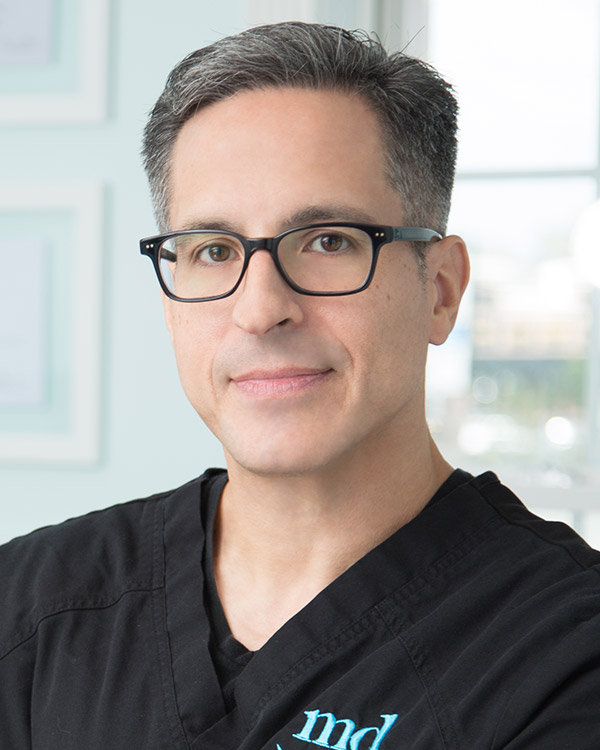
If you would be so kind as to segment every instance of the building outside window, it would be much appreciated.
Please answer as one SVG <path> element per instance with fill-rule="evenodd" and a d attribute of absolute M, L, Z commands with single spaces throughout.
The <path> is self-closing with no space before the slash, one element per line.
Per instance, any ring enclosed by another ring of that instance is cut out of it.
<path fill-rule="evenodd" d="M 433 0 L 409 5 L 424 26 L 420 45 L 426 47 L 426 57 L 455 86 L 461 107 L 458 174 L 449 230 L 464 235 L 471 253 L 473 269 L 471 287 L 456 331 L 446 350 L 431 353 L 429 415 L 433 431 L 454 461 L 475 471 L 490 465 L 531 504 L 556 517 L 564 516 L 597 543 L 600 538 L 599 360 L 600 210 L 594 205 L 600 195 L 599 133 L 600 5 L 596 0 L 508 0 L 502 3 L 481 3 L 474 0 Z"/>

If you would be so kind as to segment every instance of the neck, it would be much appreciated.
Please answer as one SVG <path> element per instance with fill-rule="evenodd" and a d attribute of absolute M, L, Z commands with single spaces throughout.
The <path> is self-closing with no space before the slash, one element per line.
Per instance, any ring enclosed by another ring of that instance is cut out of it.
<path fill-rule="evenodd" d="M 215 532 L 215 574 L 221 601 L 234 636 L 252 650 L 257 649 L 293 615 L 360 558 L 417 515 L 452 471 L 424 428 L 421 439 L 414 439 L 412 451 L 390 455 L 389 442 L 386 450 L 365 451 L 323 471 L 301 476 L 259 476 L 245 470 L 233 461 L 228 461 L 230 479 L 220 505 Z"/>

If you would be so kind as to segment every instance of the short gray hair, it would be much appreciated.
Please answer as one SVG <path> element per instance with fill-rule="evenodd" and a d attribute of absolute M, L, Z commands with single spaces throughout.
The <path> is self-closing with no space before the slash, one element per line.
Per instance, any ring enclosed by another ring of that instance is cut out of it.
<path fill-rule="evenodd" d="M 401 193 L 405 207 L 405 223 L 428 226 L 444 233 L 450 206 L 456 159 L 457 104 L 450 85 L 428 64 L 400 52 L 389 54 L 378 40 L 361 31 L 348 31 L 337 27 L 297 22 L 285 22 L 251 28 L 191 53 L 172 70 L 162 93 L 152 111 L 144 133 L 143 158 L 149 181 L 156 216 L 161 232 L 168 229 L 171 153 L 180 128 L 201 108 L 245 90 L 281 87 L 336 90 L 360 95 L 374 111 L 382 127 L 388 175 L 392 185 Z"/>

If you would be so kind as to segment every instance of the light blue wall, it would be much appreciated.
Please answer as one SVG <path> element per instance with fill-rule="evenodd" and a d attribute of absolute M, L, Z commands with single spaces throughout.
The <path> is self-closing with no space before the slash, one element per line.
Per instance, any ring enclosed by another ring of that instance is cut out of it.
<path fill-rule="evenodd" d="M 156 231 L 138 154 L 145 116 L 160 92 L 168 71 L 187 52 L 243 26 L 241 4 L 233 0 L 217 3 L 182 0 L 126 0 L 111 3 L 109 46 L 109 112 L 105 121 L 92 124 L 23 125 L 0 128 L 0 181 L 43 182 L 89 180 L 103 183 L 105 191 L 104 211 L 101 382 L 101 452 L 99 464 L 86 468 L 51 467 L 0 465 L 0 541 L 45 524 L 134 497 L 166 489 L 194 476 L 208 465 L 222 465 L 221 450 L 184 399 L 163 322 L 157 285 L 149 262 L 138 254 L 137 239 Z"/>
<path fill-rule="evenodd" d="M 113 0 L 110 5 L 108 117 L 100 123 L 0 126 L 0 183 L 94 180 L 104 185 L 104 206 L 101 371 L 101 449 L 99 462 L 86 468 L 23 466 L 0 463 L 0 542 L 40 526 L 136 497 L 174 487 L 201 472 L 206 466 L 223 464 L 221 449 L 188 404 L 181 389 L 163 320 L 157 284 L 149 261 L 138 254 L 138 238 L 156 231 L 138 152 L 146 115 L 160 92 L 170 68 L 188 52 L 222 36 L 242 29 L 248 17 L 244 0 L 202 0 Z M 330 0 L 319 5 L 318 20 L 351 25 L 356 3 Z"/>

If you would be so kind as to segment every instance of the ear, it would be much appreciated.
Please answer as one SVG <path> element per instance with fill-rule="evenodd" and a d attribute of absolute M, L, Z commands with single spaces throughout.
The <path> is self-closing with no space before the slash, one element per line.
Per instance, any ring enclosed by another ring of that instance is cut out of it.
<path fill-rule="evenodd" d="M 430 326 L 430 335 L 429 342 L 436 345 L 444 343 L 454 326 L 463 294 L 469 281 L 470 269 L 469 259 L 465 243 L 461 238 L 455 235 L 449 235 L 431 246 L 426 256 L 427 264 L 427 274 L 433 296 Z"/>

